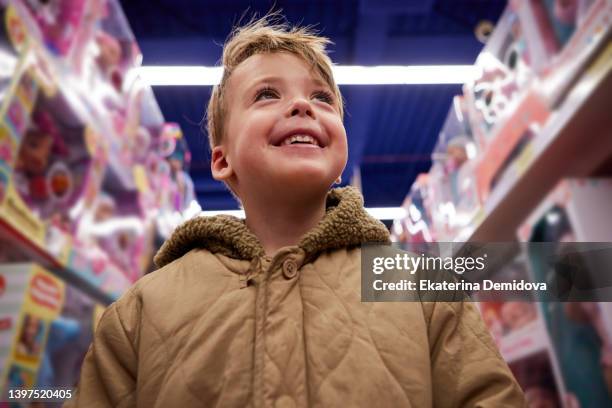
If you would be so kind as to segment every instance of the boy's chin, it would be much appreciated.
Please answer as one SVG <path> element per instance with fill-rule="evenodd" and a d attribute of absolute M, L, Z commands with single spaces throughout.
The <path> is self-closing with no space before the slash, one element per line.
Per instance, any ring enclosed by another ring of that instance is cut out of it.
<path fill-rule="evenodd" d="M 317 172 L 310 172 L 305 171 L 301 172 L 293 172 L 276 175 L 273 181 L 271 180 L 270 186 L 278 189 L 279 192 L 285 192 L 302 196 L 302 195 L 319 194 L 325 193 L 334 182 L 336 179 L 328 174 Z"/>

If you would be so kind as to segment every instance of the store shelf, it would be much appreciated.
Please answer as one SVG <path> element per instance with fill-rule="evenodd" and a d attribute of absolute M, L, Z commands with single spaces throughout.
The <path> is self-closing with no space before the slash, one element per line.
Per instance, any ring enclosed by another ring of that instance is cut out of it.
<path fill-rule="evenodd" d="M 42 61 L 48 72 L 50 82 L 54 84 L 60 84 L 60 90 L 62 95 L 67 101 L 72 111 L 78 116 L 81 121 L 91 127 L 96 134 L 100 136 L 109 153 L 107 167 L 110 177 L 117 191 L 135 191 L 137 187 L 132 169 L 121 162 L 112 145 L 120 144 L 125 139 L 125 135 L 119 134 L 113 127 L 108 118 L 108 108 L 103 100 L 119 105 L 126 96 L 118 93 L 105 81 L 98 77 L 100 73 L 92 73 L 93 67 L 82 67 L 78 70 L 71 66 L 70 57 L 59 57 L 53 54 L 44 46 L 40 30 L 25 6 L 18 2 L 14 3 L 19 13 L 19 17 L 33 39 L 31 50 L 36 60 Z M 152 92 L 145 93 L 145 98 L 153 98 L 146 103 L 157 105 Z M 131 84 L 139 88 L 144 87 L 142 83 L 135 81 Z M 81 71 L 77 75 L 75 71 Z"/>
<path fill-rule="evenodd" d="M 78 30 L 75 21 L 69 20 L 72 45 L 67 50 L 51 46 L 30 6 L 23 2 L 10 2 L 11 22 L 22 35 L 18 47 L 21 65 L 4 81 L 11 86 L 2 105 L 0 143 L 8 134 L 11 138 L 0 159 L 0 262 L 33 261 L 81 289 L 100 302 L 110 303 L 122 294 L 145 270 L 153 252 L 153 227 L 156 213 L 175 204 L 170 199 L 170 192 L 179 191 L 171 177 L 166 156 L 172 152 L 161 151 L 161 136 L 182 138 L 180 128 L 172 134 L 163 135 L 166 123 L 150 86 L 134 76 L 128 81 L 129 69 L 141 65 L 141 55 L 118 1 L 109 0 L 103 10 L 86 10 Z M 21 189 L 32 177 L 17 172 L 15 158 L 20 155 L 20 145 L 32 123 L 25 119 L 39 112 L 46 112 L 61 131 L 62 141 L 70 147 L 57 154 L 52 148 L 40 153 L 52 164 L 60 163 L 68 175 L 59 174 L 53 181 L 66 182 L 61 196 L 41 195 L 37 200 L 28 200 L 29 189 L 51 190 L 48 168 L 37 175 L 39 184 Z M 108 227 L 112 232 L 94 233 L 81 223 L 90 218 L 102 228 Z M 163 189 L 165 202 L 154 197 L 153 182 L 159 190 Z M 100 61 L 106 45 L 113 54 L 109 61 Z M 11 106 L 16 114 L 4 116 L 4 109 Z M 100 42 L 96 34 L 106 35 L 106 42 Z M 115 55 L 117 47 L 121 49 L 120 56 Z M 40 188 L 41 179 L 47 184 Z"/>
<path fill-rule="evenodd" d="M 58 253 L 53 253 L 50 249 L 41 246 L 32 240 L 25 234 L 9 222 L 0 217 L 0 242 L 5 252 L 10 253 L 12 257 L 37 263 L 56 274 L 57 276 L 80 289 L 96 300 L 107 305 L 117 299 L 115 291 L 107 291 L 87 279 L 82 274 L 70 267 L 68 260 L 71 258 L 69 253 L 62 254 L 62 245 L 58 245 L 55 249 Z M 115 274 L 120 271 L 116 269 L 111 271 L 105 271 Z M 71 248 L 72 252 L 76 249 Z"/>
<path fill-rule="evenodd" d="M 539 134 L 508 169 L 508 172 L 492 192 L 484 206 L 474 218 L 470 226 L 457 235 L 455 242 L 510 241 L 515 239 L 516 229 L 529 213 L 560 179 L 567 177 L 584 177 L 590 175 L 612 155 L 612 138 L 610 134 L 612 127 L 612 116 L 609 109 L 612 104 L 612 44 L 608 44 L 574 86 L 558 109 L 553 112 Z M 584 135 L 584 129 L 589 129 L 589 135 Z"/>

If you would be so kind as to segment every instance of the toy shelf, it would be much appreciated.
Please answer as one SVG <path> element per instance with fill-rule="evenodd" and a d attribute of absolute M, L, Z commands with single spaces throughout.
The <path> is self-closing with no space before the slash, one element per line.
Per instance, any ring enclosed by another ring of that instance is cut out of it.
<path fill-rule="evenodd" d="M 66 98 L 77 115 L 83 122 L 88 124 L 97 135 L 103 135 L 102 142 L 106 144 L 108 155 L 107 168 L 114 186 L 117 191 L 135 191 L 138 187 L 136 177 L 132 170 L 132 163 L 122 163 L 117 151 L 119 145 L 123 143 L 126 137 L 126 130 L 120 131 L 114 128 L 109 117 L 109 111 L 115 109 L 130 109 L 123 103 L 139 92 L 145 100 L 143 104 L 147 106 L 158 105 L 150 88 L 134 76 L 126 77 L 126 82 L 122 87 L 122 93 L 118 92 L 111 84 L 101 78 L 95 68 L 84 63 L 77 70 L 73 66 L 80 57 L 87 60 L 88 56 L 72 55 L 61 57 L 55 55 L 46 47 L 42 45 L 43 41 L 41 32 L 31 14 L 21 2 L 12 2 L 18 11 L 20 21 L 26 28 L 31 38 L 30 42 L 35 55 L 47 65 L 50 82 L 60 85 L 62 94 Z M 118 24 L 128 24 L 122 14 L 117 14 L 113 17 L 122 21 Z M 133 63 L 134 67 L 140 64 L 141 57 L 134 57 Z M 163 117 L 161 113 L 157 115 L 160 119 L 156 125 L 160 127 L 163 123 Z M 82 27 L 81 31 L 88 32 L 92 31 L 92 27 Z M 136 47 L 134 38 L 132 47 Z M 129 30 L 129 37 L 134 37 Z M 114 108 L 109 108 L 108 103 Z M 141 52 L 137 49 L 135 53 Z"/>
<path fill-rule="evenodd" d="M 156 221 L 176 211 L 180 220 L 194 201 L 193 184 L 186 170 L 191 156 L 180 126 L 165 121 L 151 88 L 130 72 L 141 63 L 140 51 L 117 0 L 87 2 L 84 10 L 75 10 L 68 21 L 51 5 L 16 1 L 0 2 L 0 42 L 14 61 L 3 78 L 0 106 L 0 268 L 11 262 L 34 261 L 104 304 L 115 300 L 151 267 L 156 235 L 160 233 Z M 49 30 L 41 21 L 41 13 L 52 13 L 69 27 L 65 30 Z"/>
<path fill-rule="evenodd" d="M 32 240 L 25 234 L 6 221 L 0 218 L 0 242 L 5 249 L 10 249 L 12 255 L 18 259 L 25 259 L 36 263 L 53 272 L 62 279 L 78 288 L 97 301 L 104 304 L 108 304 L 116 300 L 121 291 L 125 290 L 131 284 L 118 273 L 118 269 L 111 267 L 107 270 L 102 272 L 102 274 L 113 274 L 117 282 L 124 281 L 124 288 L 119 283 L 115 289 L 103 288 L 86 277 L 76 269 L 71 266 L 69 260 L 71 256 L 70 252 L 76 251 L 76 248 L 70 248 L 67 253 L 61 254 L 54 254 L 47 248 L 42 247 L 37 243 Z"/>
<path fill-rule="evenodd" d="M 454 242 L 514 241 L 516 229 L 529 213 L 554 185 L 561 179 L 567 177 L 582 177 L 590 175 L 609 159 L 612 148 L 612 139 L 609 134 L 612 124 L 612 116 L 609 111 L 610 96 L 612 92 L 612 44 L 608 44 L 581 77 L 557 110 L 553 112 L 542 128 L 540 133 L 509 167 L 508 175 L 492 192 L 469 226 L 460 232 Z M 583 129 L 589 129 L 589 135 L 583 133 Z"/>

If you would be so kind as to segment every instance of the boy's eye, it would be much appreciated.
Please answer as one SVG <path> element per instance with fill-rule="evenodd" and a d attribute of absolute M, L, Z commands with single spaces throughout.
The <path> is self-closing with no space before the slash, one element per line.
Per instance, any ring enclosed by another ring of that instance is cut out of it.
<path fill-rule="evenodd" d="M 333 105 L 334 101 L 334 98 L 332 94 L 326 91 L 319 91 L 313 94 L 313 98 L 316 98 L 322 101 L 331 105 Z"/>
<path fill-rule="evenodd" d="M 277 91 L 271 88 L 267 87 L 256 92 L 255 97 L 255 101 L 271 99 L 278 98 L 279 96 Z"/>

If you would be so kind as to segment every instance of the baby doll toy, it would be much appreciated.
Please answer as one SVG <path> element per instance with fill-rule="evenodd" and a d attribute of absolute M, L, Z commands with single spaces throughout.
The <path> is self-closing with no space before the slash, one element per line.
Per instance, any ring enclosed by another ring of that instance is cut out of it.
<path fill-rule="evenodd" d="M 143 239 L 137 228 L 133 226 L 127 225 L 120 227 L 108 228 L 114 220 L 119 221 L 123 218 L 119 213 L 117 202 L 112 196 L 102 192 L 99 197 L 95 206 L 91 223 L 92 228 L 82 231 L 86 234 L 95 231 L 93 234 L 97 245 L 107 254 L 109 259 L 117 266 L 118 266 L 130 281 L 135 281 L 140 275 L 139 259 L 143 249 Z"/>
<path fill-rule="evenodd" d="M 134 144 L 132 150 L 136 161 L 141 163 L 145 162 L 150 148 L 152 139 L 151 134 L 147 128 L 143 126 L 139 126 L 134 136 Z"/>
<path fill-rule="evenodd" d="M 64 198 L 71 185 L 71 176 L 66 166 L 57 161 L 52 164 L 52 155 L 60 158 L 68 156 L 68 149 L 63 140 L 59 130 L 48 113 L 40 111 L 34 113 L 32 125 L 27 131 L 21 144 L 15 168 L 18 189 L 26 202 L 30 204 L 45 201 L 51 196 L 57 199 Z"/>
<path fill-rule="evenodd" d="M 174 123 L 168 123 L 164 125 L 175 137 L 175 141 L 173 151 L 167 155 L 167 159 L 170 165 L 171 177 L 176 185 L 176 190 L 173 201 L 173 206 L 176 210 L 181 211 L 185 209 L 194 198 L 193 183 L 186 170 L 190 164 L 191 158 L 191 154 L 179 126 Z"/>

